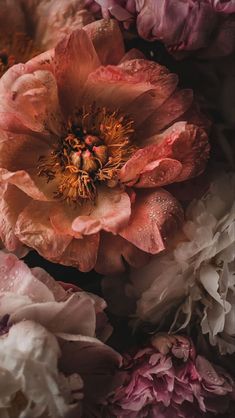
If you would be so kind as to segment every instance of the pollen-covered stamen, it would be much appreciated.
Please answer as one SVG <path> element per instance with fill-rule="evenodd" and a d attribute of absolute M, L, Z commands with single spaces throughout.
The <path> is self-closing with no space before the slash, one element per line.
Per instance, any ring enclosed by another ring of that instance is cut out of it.
<path fill-rule="evenodd" d="M 33 42 L 26 34 L 22 33 L 16 33 L 8 32 L 10 33 L 1 34 L 0 43 L 0 77 L 12 66 L 18 63 L 23 62 L 23 63 L 27 61 L 31 58 L 36 55 L 40 52 L 35 46 Z"/>
<path fill-rule="evenodd" d="M 133 132 L 133 122 L 116 112 L 109 112 L 104 108 L 100 109 L 93 105 L 79 110 L 68 122 L 67 133 L 58 142 L 54 149 L 49 156 L 40 157 L 38 167 L 38 175 L 46 177 L 48 182 L 56 178 L 58 185 L 55 194 L 55 198 L 64 199 L 70 202 L 78 202 L 79 198 L 84 199 L 95 200 L 97 185 L 105 181 L 108 187 L 114 187 L 118 181 L 118 171 L 131 155 L 135 148 L 131 145 L 130 138 Z"/>

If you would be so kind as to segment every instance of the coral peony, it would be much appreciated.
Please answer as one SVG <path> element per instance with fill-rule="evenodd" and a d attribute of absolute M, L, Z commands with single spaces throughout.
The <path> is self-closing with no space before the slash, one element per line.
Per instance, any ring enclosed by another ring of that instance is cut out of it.
<path fill-rule="evenodd" d="M 79 291 L 66 290 L 42 269 L 37 267 L 30 270 L 27 266 L 14 255 L 0 252 L 0 389 L 1 393 L 0 406 L 0 415 L 6 417 L 39 417 L 50 416 L 55 418 L 64 417 L 66 412 L 74 413 L 73 417 L 78 417 L 82 407 L 104 399 L 108 393 L 114 389 L 119 379 L 114 373 L 120 364 L 121 358 L 117 353 L 97 338 L 108 339 L 111 330 L 105 319 L 103 310 L 106 306 L 104 300 L 94 295 Z"/>
<path fill-rule="evenodd" d="M 167 47 L 169 51 L 179 56 L 186 53 L 196 51 L 202 56 L 207 57 L 215 57 L 227 55 L 235 50 L 235 5 L 234 0 L 220 1 L 222 0 L 180 0 L 176 1 L 172 0 L 97 0 L 92 2 L 88 0 L 87 7 L 92 9 L 93 4 L 100 5 L 102 13 L 104 17 L 112 16 L 124 23 L 124 27 L 128 28 L 135 23 L 137 28 L 138 34 L 143 38 L 151 41 L 158 40 L 162 41 Z"/>
<path fill-rule="evenodd" d="M 117 389 L 114 395 L 110 397 L 104 409 L 102 417 L 135 418 L 200 418 L 204 416 L 211 416 L 227 411 L 231 400 L 234 399 L 235 383 L 231 377 L 221 368 L 211 364 L 203 357 L 196 355 L 193 345 L 189 339 L 181 336 L 158 335 L 152 338 L 151 345 L 130 355 L 126 354 L 123 368 L 126 373 L 126 379 L 123 385 Z"/>
<path fill-rule="evenodd" d="M 23 0 L 1 0 L 0 7 L 0 76 L 10 67 L 15 64 L 21 62 L 25 62 L 41 51 L 54 47 L 57 42 L 66 34 L 76 29 L 81 28 L 94 20 L 93 14 L 89 12 L 85 7 L 85 0 Z"/>
<path fill-rule="evenodd" d="M 95 267 L 97 271 L 110 273 L 124 270 L 126 262 L 137 267 L 147 261 L 149 254 L 155 254 L 163 250 L 182 222 L 182 210 L 179 204 L 162 186 L 196 176 L 203 171 L 208 157 L 208 137 L 202 126 L 203 121 L 194 106 L 191 90 L 177 90 L 177 76 L 155 62 L 134 58 L 136 51 L 131 51 L 125 55 L 120 31 L 115 22 L 102 20 L 88 25 L 82 30 L 76 31 L 59 43 L 55 49 L 33 59 L 26 64 L 12 67 L 0 80 L 0 121 L 1 137 L 0 150 L 1 210 L 0 236 L 7 248 L 12 251 L 24 244 L 35 249 L 44 257 L 55 262 L 74 266 L 85 272 Z"/>
<path fill-rule="evenodd" d="M 201 199 L 193 201 L 186 212 L 186 221 L 183 228 L 184 234 L 183 241 L 178 244 L 175 250 L 163 255 L 157 256 L 144 268 L 131 270 L 129 280 L 107 277 L 104 284 L 106 289 L 105 295 L 109 296 L 110 308 L 121 314 L 126 306 L 126 312 L 133 313 L 127 310 L 136 301 L 136 315 L 139 320 L 158 325 L 167 319 L 168 323 L 174 314 L 176 319 L 172 325 L 173 330 L 185 328 L 195 317 L 200 320 L 202 333 L 208 335 L 210 343 L 217 346 L 222 354 L 235 352 L 235 231 L 235 174 L 231 173 L 218 176 L 213 180 L 208 191 Z M 116 297 L 122 298 L 122 307 L 118 306 Z"/>

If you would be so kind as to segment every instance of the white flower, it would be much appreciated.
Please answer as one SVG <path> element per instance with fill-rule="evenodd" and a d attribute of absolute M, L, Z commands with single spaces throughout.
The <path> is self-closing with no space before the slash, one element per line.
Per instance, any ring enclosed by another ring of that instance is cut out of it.
<path fill-rule="evenodd" d="M 115 374 L 121 362 L 121 356 L 110 347 L 99 340 L 106 340 L 110 335 L 111 328 L 103 311 L 107 305 L 104 300 L 93 294 L 84 292 L 78 288 L 56 282 L 46 271 L 37 267 L 31 269 L 14 255 L 0 251 L 0 418 L 32 418 L 36 417 L 45 418 L 81 418 L 81 411 L 86 412 L 86 405 L 99 402 L 115 389 L 119 381 Z"/>
<path fill-rule="evenodd" d="M 62 382 L 64 387 L 69 387 L 71 378 L 69 380 L 61 376 L 58 370 L 57 364 L 60 353 L 60 349 L 56 338 L 43 327 L 35 322 L 29 321 L 24 321 L 11 327 L 8 333 L 0 336 L 0 416 L 6 418 L 10 417 L 29 418 L 47 416 L 54 418 L 64 417 L 71 407 L 65 402 L 63 390 L 61 390 Z M 81 378 L 78 376 L 74 376 L 76 383 L 76 392 L 79 393 L 83 385 Z"/>
<path fill-rule="evenodd" d="M 173 252 L 154 257 L 147 267 L 136 270 L 132 269 L 129 278 L 129 283 L 124 283 L 122 309 L 124 304 L 124 293 L 129 304 L 131 299 L 136 301 L 136 316 L 138 320 L 150 322 L 156 326 L 171 321 L 171 331 L 182 329 L 188 324 L 192 317 L 199 316 L 203 334 L 208 334 L 211 345 L 217 345 L 222 354 L 235 352 L 235 174 L 222 174 L 212 182 L 208 192 L 202 199 L 192 202 L 186 213 L 186 222 L 183 229 L 185 235 L 184 242 L 179 243 Z M 172 314 L 174 319 L 172 324 Z"/>

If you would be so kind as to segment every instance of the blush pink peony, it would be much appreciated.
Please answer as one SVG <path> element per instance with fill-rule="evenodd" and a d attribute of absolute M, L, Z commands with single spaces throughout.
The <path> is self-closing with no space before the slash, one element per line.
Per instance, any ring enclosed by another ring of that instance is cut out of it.
<path fill-rule="evenodd" d="M 159 334 L 152 339 L 151 345 L 126 357 L 123 368 L 126 372 L 126 380 L 109 399 L 103 408 L 101 416 L 111 418 L 180 418 L 196 418 L 209 417 L 226 412 L 235 394 L 235 383 L 231 376 L 222 369 L 212 364 L 205 358 L 196 354 L 194 346 L 188 338 L 180 336 L 163 335 Z"/>
<path fill-rule="evenodd" d="M 85 272 L 95 267 L 98 272 L 109 273 L 123 271 L 127 263 L 137 267 L 146 262 L 151 254 L 156 254 L 164 249 L 182 222 L 183 212 L 177 200 L 162 187 L 175 182 L 179 182 L 198 175 L 204 170 L 209 152 L 208 138 L 203 126 L 204 120 L 196 110 L 191 90 L 181 90 L 177 88 L 178 78 L 157 63 L 138 58 L 140 52 L 132 50 L 125 55 L 121 34 L 115 21 L 100 20 L 74 32 L 59 43 L 55 49 L 33 59 L 24 65 L 20 64 L 9 69 L 0 81 L 0 176 L 1 196 L 0 237 L 8 250 L 14 251 L 23 245 L 36 250 L 44 257 L 54 262 L 74 266 Z"/>
<path fill-rule="evenodd" d="M 86 292 L 78 291 L 73 287 L 65 286 L 66 290 L 45 271 L 38 267 L 30 269 L 14 255 L 0 251 L 0 388 L 1 395 L 0 404 L 0 415 L 7 418 L 16 417 L 45 417 L 49 415 L 54 418 L 65 417 L 66 412 L 73 412 L 71 418 L 80 417 L 80 410 L 88 405 L 104 400 L 120 381 L 121 375 L 115 373 L 121 363 L 121 356 L 102 341 L 107 340 L 112 330 L 103 311 L 106 306 L 105 301 L 97 296 Z"/>

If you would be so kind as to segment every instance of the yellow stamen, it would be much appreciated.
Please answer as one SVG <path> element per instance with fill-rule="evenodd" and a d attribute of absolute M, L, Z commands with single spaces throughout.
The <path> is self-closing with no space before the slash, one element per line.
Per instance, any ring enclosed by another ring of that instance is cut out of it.
<path fill-rule="evenodd" d="M 68 123 L 67 132 L 58 142 L 58 143 L 48 157 L 44 156 L 40 157 L 38 167 L 38 175 L 46 178 L 48 182 L 56 178 L 58 185 L 55 195 L 56 198 L 65 200 L 70 203 L 72 202 L 77 203 L 83 199 L 94 200 L 97 193 L 96 189 L 98 184 L 104 182 L 109 186 L 110 184 L 115 185 L 118 181 L 118 172 L 128 159 L 136 148 L 131 143 L 131 137 L 134 131 L 133 126 L 133 121 L 123 116 L 117 111 L 111 112 L 104 108 L 98 108 L 93 104 L 77 111 L 74 116 L 69 119 Z"/>

